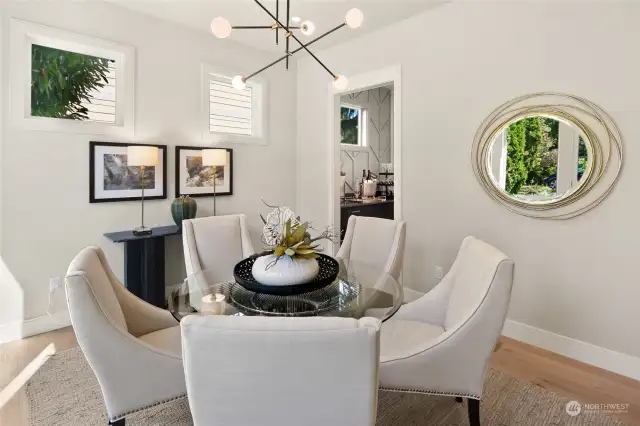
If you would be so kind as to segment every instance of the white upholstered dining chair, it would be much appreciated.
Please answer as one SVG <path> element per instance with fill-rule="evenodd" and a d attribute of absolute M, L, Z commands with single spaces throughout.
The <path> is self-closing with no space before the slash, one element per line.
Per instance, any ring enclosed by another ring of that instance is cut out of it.
<path fill-rule="evenodd" d="M 323 317 L 303 318 L 199 316 L 191 315 L 181 321 L 183 340 L 183 356 L 189 403 L 195 426 L 374 426 L 377 406 L 379 340 L 379 320 L 371 318 L 356 319 Z"/>
<path fill-rule="evenodd" d="M 186 391 L 182 361 L 180 328 L 177 322 L 169 312 L 149 304 L 129 292 L 117 279 L 110 268 L 104 254 L 100 248 L 92 246 L 82 250 L 70 264 L 65 280 L 66 293 L 72 325 L 80 347 L 97 378 L 106 404 L 109 424 L 123 426 L 125 417 L 135 412 L 184 396 Z"/>
<path fill-rule="evenodd" d="M 380 387 L 384 389 L 454 396 L 459 403 L 465 396 L 467 400 L 470 426 L 480 426 L 479 401 L 481 397 L 487 365 L 503 327 L 509 303 L 514 273 L 514 262 L 503 253 L 494 247 L 474 237 L 466 237 L 463 242 L 450 271 L 435 288 L 419 299 L 405 305 L 389 320 L 383 324 L 381 334 Z"/>
<path fill-rule="evenodd" d="M 183 220 L 183 245 L 186 271 L 189 276 L 204 270 L 208 271 L 207 277 L 216 279 L 220 281 L 225 281 L 233 278 L 233 268 L 239 261 L 255 254 L 249 235 L 246 216 L 242 214 L 237 215 L 215 216 L 187 220 Z"/>
<path fill-rule="evenodd" d="M 373 265 L 379 265 L 382 271 L 393 277 L 394 279 L 399 280 L 403 265 L 406 231 L 406 223 L 402 221 L 396 221 L 378 218 L 357 216 L 353 215 L 349 219 L 343 241 L 336 257 L 345 260 L 352 260 Z"/>

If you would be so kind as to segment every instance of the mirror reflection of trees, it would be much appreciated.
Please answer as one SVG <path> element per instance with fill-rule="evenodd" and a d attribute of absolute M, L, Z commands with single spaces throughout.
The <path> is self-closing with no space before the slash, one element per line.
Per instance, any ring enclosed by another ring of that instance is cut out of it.
<path fill-rule="evenodd" d="M 524 118 L 509 125 L 506 131 L 506 183 L 503 187 L 508 194 L 529 197 L 551 197 L 557 195 L 558 165 L 559 140 L 560 136 L 560 122 L 553 118 L 538 116 Z M 576 182 L 580 181 L 586 169 L 588 160 L 588 151 L 586 143 L 582 137 L 578 135 L 578 146 L 576 176 Z"/>
<path fill-rule="evenodd" d="M 536 195 L 553 195 L 555 191 L 555 179 L 557 173 L 559 121 L 544 117 L 528 117 L 510 125 L 507 132 L 507 161 L 506 190 L 511 194 Z"/>

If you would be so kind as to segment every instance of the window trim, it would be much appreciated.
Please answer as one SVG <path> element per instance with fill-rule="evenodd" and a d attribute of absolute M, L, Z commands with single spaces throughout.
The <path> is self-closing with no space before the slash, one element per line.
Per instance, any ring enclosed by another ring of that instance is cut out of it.
<path fill-rule="evenodd" d="M 359 111 L 358 118 L 358 137 L 357 135 L 358 142 L 356 145 L 339 143 L 343 149 L 358 150 L 363 150 L 368 151 L 367 139 L 366 118 L 367 113 L 366 108 L 361 106 L 342 102 L 340 104 L 340 109 L 345 108 L 354 109 Z"/>
<path fill-rule="evenodd" d="M 10 84 L 12 89 L 11 102 L 14 125 L 27 130 L 58 131 L 80 134 L 99 134 L 130 137 L 134 135 L 134 102 L 135 48 L 125 45 L 19 20 L 11 19 L 11 61 Z M 73 120 L 48 117 L 31 116 L 31 49 L 34 44 L 115 60 L 116 70 L 116 119 L 115 124 Z"/>
<path fill-rule="evenodd" d="M 211 133 L 210 128 L 210 74 L 228 79 L 240 73 L 228 69 L 203 63 L 201 67 L 201 134 L 203 142 L 208 142 L 216 144 L 221 143 L 232 143 L 256 145 L 268 145 L 268 114 L 267 116 L 268 88 L 267 81 L 259 76 L 253 77 L 247 82 L 247 86 L 252 87 L 252 97 L 251 126 L 252 136 L 222 133 Z"/>

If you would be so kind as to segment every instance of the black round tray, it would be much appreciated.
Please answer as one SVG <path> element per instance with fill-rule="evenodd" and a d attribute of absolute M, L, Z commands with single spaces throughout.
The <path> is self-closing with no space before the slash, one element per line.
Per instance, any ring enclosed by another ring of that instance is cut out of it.
<path fill-rule="evenodd" d="M 337 277 L 339 272 L 339 263 L 333 258 L 321 253 L 317 259 L 319 266 L 319 272 L 315 279 L 305 284 L 285 286 L 274 286 L 264 285 L 255 280 L 252 274 L 252 268 L 255 261 L 259 256 L 252 256 L 239 262 L 234 268 L 234 277 L 237 283 L 246 289 L 258 293 L 283 296 L 292 295 L 297 295 L 314 291 L 325 287 L 333 283 Z"/>

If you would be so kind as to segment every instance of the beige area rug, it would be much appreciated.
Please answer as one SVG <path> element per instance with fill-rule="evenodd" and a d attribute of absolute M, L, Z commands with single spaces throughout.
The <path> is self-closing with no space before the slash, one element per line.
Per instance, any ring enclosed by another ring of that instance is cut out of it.
<path fill-rule="evenodd" d="M 81 351 L 77 348 L 54 355 L 27 383 L 26 391 L 30 406 L 30 421 L 32 426 L 106 426 L 107 422 L 103 400 L 97 381 Z M 481 425 L 486 426 L 598 425 L 607 426 L 619 426 L 625 424 L 615 418 L 591 412 L 584 412 L 572 418 L 564 411 L 568 399 L 496 371 L 490 371 L 486 379 L 485 390 L 481 404 Z M 454 398 L 381 391 L 379 398 L 377 426 L 468 426 L 466 404 L 455 403 Z M 127 426 L 192 426 L 187 399 L 180 399 L 127 418 Z"/>

